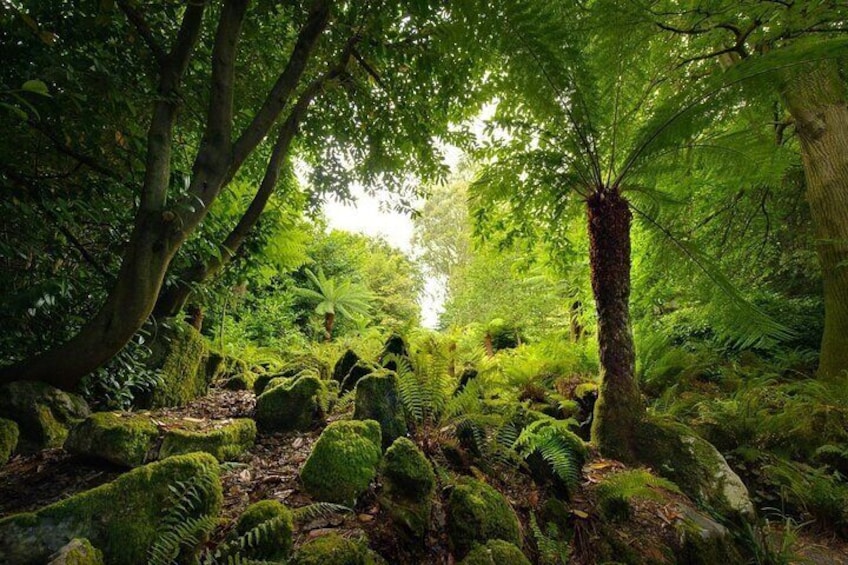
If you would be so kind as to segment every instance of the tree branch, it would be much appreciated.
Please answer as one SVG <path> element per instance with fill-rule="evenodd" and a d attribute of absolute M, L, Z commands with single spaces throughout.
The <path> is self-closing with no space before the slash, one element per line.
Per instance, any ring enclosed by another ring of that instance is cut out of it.
<path fill-rule="evenodd" d="M 157 62 L 161 66 L 166 62 L 167 56 L 164 50 L 158 43 L 153 35 L 151 30 L 144 17 L 135 7 L 130 5 L 128 0 L 118 0 L 118 5 L 152 53 Z"/>

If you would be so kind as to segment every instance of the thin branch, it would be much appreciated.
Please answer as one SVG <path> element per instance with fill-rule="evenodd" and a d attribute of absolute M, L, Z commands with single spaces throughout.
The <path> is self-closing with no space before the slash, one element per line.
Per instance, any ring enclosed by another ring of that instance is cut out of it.
<path fill-rule="evenodd" d="M 152 53 L 157 62 L 160 66 L 166 63 L 167 55 L 154 37 L 149 25 L 142 14 L 126 0 L 118 0 L 118 5 Z"/>

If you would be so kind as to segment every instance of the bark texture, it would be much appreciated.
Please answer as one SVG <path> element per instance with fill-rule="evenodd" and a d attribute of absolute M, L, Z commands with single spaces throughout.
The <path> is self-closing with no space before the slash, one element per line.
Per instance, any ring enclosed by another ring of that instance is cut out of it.
<path fill-rule="evenodd" d="M 601 382 L 592 425 L 592 438 L 603 455 L 629 463 L 635 462 L 635 444 L 638 428 L 644 416 L 644 407 L 635 379 L 635 353 L 629 313 L 631 251 L 630 232 L 631 214 L 626 200 L 615 190 L 601 189 L 593 194 L 587 201 L 591 275 L 593 292 L 597 311 Z"/>
<path fill-rule="evenodd" d="M 845 84 L 836 61 L 827 61 L 808 66 L 785 82 L 782 96 L 796 124 L 806 180 L 806 195 L 815 227 L 817 240 L 817 251 L 822 271 L 825 314 L 825 324 L 820 354 L 819 375 L 824 378 L 844 377 L 848 368 L 848 98 Z"/>

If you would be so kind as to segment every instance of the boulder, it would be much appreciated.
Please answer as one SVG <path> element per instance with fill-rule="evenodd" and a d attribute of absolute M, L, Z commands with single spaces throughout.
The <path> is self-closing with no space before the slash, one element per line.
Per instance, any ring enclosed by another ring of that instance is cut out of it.
<path fill-rule="evenodd" d="M 199 430 L 172 428 L 166 432 L 160 448 L 159 457 L 164 458 L 176 455 L 197 452 L 204 452 L 212 455 L 220 462 L 236 460 L 253 446 L 257 434 L 256 423 L 251 419 L 239 419 L 216 421 L 214 429 L 206 430 Z"/>
<path fill-rule="evenodd" d="M 390 336 L 385 343 L 383 350 L 379 358 L 379 364 L 387 369 L 394 371 L 398 369 L 396 362 L 391 357 L 405 358 L 409 359 L 409 348 L 407 343 L 403 336 L 395 333 Z"/>
<path fill-rule="evenodd" d="M 352 368 L 360 361 L 360 357 L 351 349 L 347 349 L 335 364 L 332 375 L 333 380 L 334 380 L 341 384 L 347 376 Z"/>
<path fill-rule="evenodd" d="M 270 431 L 309 430 L 324 419 L 327 409 L 327 391 L 322 381 L 310 374 L 293 379 L 286 379 L 277 385 L 270 387 L 257 398 L 256 405 L 256 420 L 260 428 L 264 431 Z"/>
<path fill-rule="evenodd" d="M 89 409 L 83 398 L 75 394 L 65 392 L 44 383 L 25 381 L 18 381 L 3 385 L 0 389 L 0 417 L 15 421 L 18 425 L 20 433 L 20 443 L 19 450 L 30 451 L 62 446 L 68 434 L 68 428 L 76 422 L 89 416 Z"/>
<path fill-rule="evenodd" d="M 296 553 L 291 561 L 291 565 L 380 565 L 386 562 L 367 547 L 365 543 L 345 538 L 335 533 L 328 534 L 318 537 L 304 544 Z"/>
<path fill-rule="evenodd" d="M 161 382 L 148 393 L 137 395 L 135 401 L 138 407 L 149 408 L 182 406 L 194 399 L 206 394 L 210 382 L 207 368 L 209 355 L 209 349 L 206 341 L 196 329 L 184 322 L 175 322 L 174 325 L 163 327 L 151 343 L 151 354 L 147 361 L 147 365 L 160 371 Z"/>
<path fill-rule="evenodd" d="M 518 519 L 505 497 L 486 483 L 469 477 L 462 477 L 457 482 L 448 499 L 447 518 L 448 537 L 454 554 L 459 558 L 464 557 L 477 543 L 484 543 L 493 539 L 500 539 L 516 545 L 520 544 L 520 529 Z"/>
<path fill-rule="evenodd" d="M 292 546 L 293 519 L 290 510 L 283 504 L 275 500 L 263 500 L 250 505 L 238 519 L 235 529 L 235 534 L 239 536 L 255 537 L 257 541 L 240 552 L 242 557 L 273 561 L 285 560 L 291 552 Z"/>
<path fill-rule="evenodd" d="M 363 420 L 375 420 L 381 425 L 382 439 L 384 449 L 393 443 L 397 438 L 405 436 L 408 431 L 403 407 L 400 400 L 398 379 L 394 373 L 379 373 L 364 377 L 357 383 L 356 388 L 354 419 Z"/>
<path fill-rule="evenodd" d="M 65 450 L 75 454 L 99 458 L 121 466 L 136 467 L 156 458 L 154 452 L 159 435 L 159 430 L 150 417 L 131 413 L 107 412 L 99 412 L 93 414 L 73 427 L 64 445 Z"/>
<path fill-rule="evenodd" d="M 422 539 L 428 526 L 435 489 L 435 477 L 431 464 L 413 442 L 406 438 L 398 438 L 387 450 L 380 469 L 383 487 L 380 497 L 381 504 L 387 511 L 393 522 L 417 539 Z"/>
<path fill-rule="evenodd" d="M 227 390 L 239 391 L 248 390 L 253 390 L 257 376 L 251 372 L 244 372 L 232 376 L 221 382 L 220 387 Z"/>
<path fill-rule="evenodd" d="M 380 425 L 374 420 L 343 420 L 331 423 L 325 429 L 315 444 L 312 452 L 306 461 L 301 472 L 301 479 L 308 493 L 317 500 L 335 503 L 353 507 L 357 498 L 365 491 L 376 475 L 382 453 Z"/>
<path fill-rule="evenodd" d="M 0 418 L 0 465 L 5 464 L 14 452 L 17 446 L 19 437 L 19 429 L 17 423 L 11 420 Z"/>
<path fill-rule="evenodd" d="M 716 448 L 685 425 L 669 420 L 650 417 L 645 419 L 640 429 L 637 456 L 642 463 L 652 467 L 660 475 L 674 482 L 686 494 L 694 500 L 727 515 L 736 515 L 749 519 L 754 518 L 754 510 L 747 488 Z"/>
<path fill-rule="evenodd" d="M 511 543 L 501 540 L 491 540 L 482 545 L 478 546 L 469 553 L 460 563 L 460 565 L 502 565 L 506 564 L 515 565 L 531 565 L 531 563 L 518 547 Z"/>
<path fill-rule="evenodd" d="M 369 362 L 360 360 L 351 369 L 348 374 L 342 382 L 340 388 L 340 393 L 344 394 L 354 389 L 359 381 L 366 376 L 380 370 L 379 367 Z"/>
<path fill-rule="evenodd" d="M 320 380 L 320 373 L 313 369 L 306 368 L 294 373 L 284 371 L 273 373 L 265 373 L 256 377 L 253 386 L 254 393 L 258 396 L 268 390 L 271 385 L 276 386 L 292 379 L 292 381 L 304 376 L 312 376 Z"/>
<path fill-rule="evenodd" d="M 94 547 L 87 539 L 81 538 L 75 538 L 62 548 L 50 558 L 48 565 L 104 565 L 103 556 L 102 552 Z"/>
<path fill-rule="evenodd" d="M 112 482 L 71 497 L 33 512 L 13 515 L 0 520 L 0 553 L 8 563 L 23 565 L 47 563 L 52 555 L 75 538 L 85 538 L 102 551 L 105 562 L 116 565 L 131 565 L 147 562 L 149 548 L 166 533 L 163 517 L 177 504 L 172 488 L 178 492 L 190 483 L 195 491 L 191 504 L 181 517 L 183 526 L 190 524 L 192 518 L 218 515 L 223 504 L 218 462 L 211 455 L 195 453 L 170 458 L 129 471 Z M 206 528 L 196 532 L 201 538 Z"/>

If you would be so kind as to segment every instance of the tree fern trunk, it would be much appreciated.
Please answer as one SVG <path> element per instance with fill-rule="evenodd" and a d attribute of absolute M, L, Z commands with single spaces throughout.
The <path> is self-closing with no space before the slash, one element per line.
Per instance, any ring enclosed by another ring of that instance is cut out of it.
<path fill-rule="evenodd" d="M 630 230 L 631 214 L 626 200 L 616 191 L 602 189 L 591 196 L 587 202 L 592 287 L 597 310 L 601 382 L 592 425 L 592 438 L 603 455 L 627 462 L 635 461 L 635 440 L 637 429 L 644 414 L 644 409 L 635 379 L 635 352 L 630 322 L 629 302 L 630 290 Z"/>
<path fill-rule="evenodd" d="M 817 241 L 817 252 L 822 270 L 825 313 L 825 326 L 822 340 L 819 373 L 824 378 L 836 377 L 848 370 L 848 93 L 839 73 L 839 65 L 834 61 L 826 61 L 809 67 L 786 82 L 783 93 L 784 100 L 795 121 L 800 143 L 807 188 L 806 194 L 815 226 Z"/>
<path fill-rule="evenodd" d="M 331 342 L 335 318 L 335 314 L 331 312 L 327 312 L 325 315 L 324 325 L 325 331 L 325 342 Z"/>

